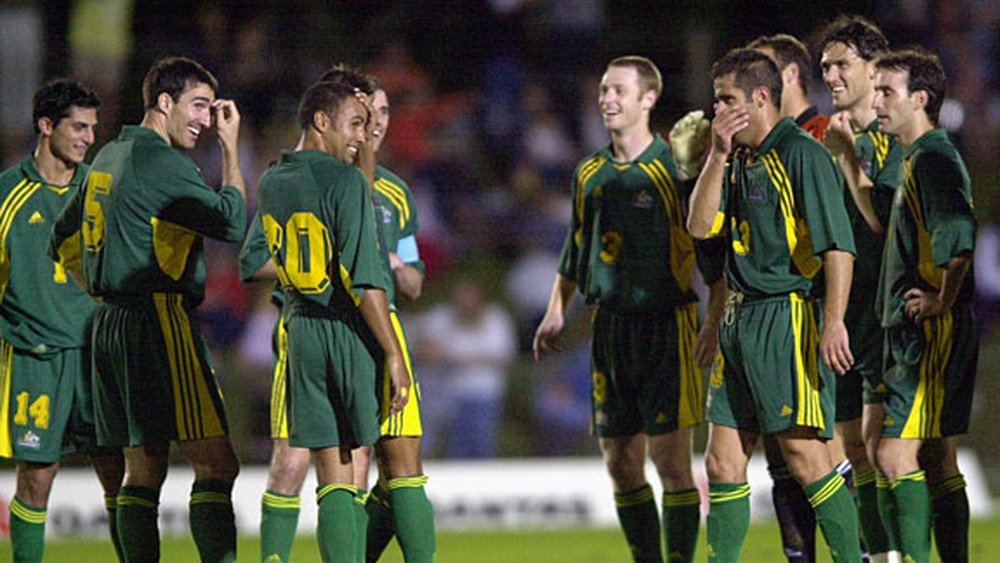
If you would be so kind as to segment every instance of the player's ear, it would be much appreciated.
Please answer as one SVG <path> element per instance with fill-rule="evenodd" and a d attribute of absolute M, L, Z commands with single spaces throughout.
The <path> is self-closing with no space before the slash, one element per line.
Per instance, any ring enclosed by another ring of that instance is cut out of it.
<path fill-rule="evenodd" d="M 164 113 L 168 113 L 174 104 L 174 101 L 170 94 L 166 92 L 160 92 L 157 98 L 157 105 L 158 109 Z"/>
<path fill-rule="evenodd" d="M 918 90 L 911 93 L 910 98 L 913 104 L 913 109 L 915 110 L 924 109 L 929 101 L 929 95 L 927 91 L 923 90 Z"/>
<path fill-rule="evenodd" d="M 771 101 L 772 97 L 772 93 L 770 89 L 762 86 L 753 89 L 751 94 L 753 105 L 759 109 L 763 107 Z"/>
<path fill-rule="evenodd" d="M 312 122 L 313 128 L 318 132 L 322 133 L 328 128 L 329 124 L 329 117 L 325 112 L 321 110 L 314 111 Z"/>
<path fill-rule="evenodd" d="M 46 136 L 50 136 L 55 126 L 55 124 L 52 119 L 46 116 L 43 116 L 38 119 L 37 124 L 38 129 L 41 134 Z"/>
<path fill-rule="evenodd" d="M 791 62 L 781 72 L 784 86 L 787 87 L 798 84 L 800 70 L 797 63 Z"/>
<path fill-rule="evenodd" d="M 653 89 L 649 89 L 643 94 L 641 98 L 641 105 L 640 107 L 644 110 L 652 110 L 656 103 L 658 96 L 657 92 Z"/>

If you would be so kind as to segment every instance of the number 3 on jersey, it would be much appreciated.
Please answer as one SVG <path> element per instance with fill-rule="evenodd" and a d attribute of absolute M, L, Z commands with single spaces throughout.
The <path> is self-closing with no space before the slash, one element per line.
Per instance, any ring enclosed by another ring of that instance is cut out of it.
<path fill-rule="evenodd" d="M 262 215 L 262 224 L 270 252 L 275 263 L 279 279 L 283 287 L 294 289 L 304 294 L 318 294 L 326 290 L 331 282 L 327 269 L 333 255 L 333 249 L 329 229 L 311 212 L 296 212 L 291 215 L 284 226 L 280 225 L 270 214 Z"/>

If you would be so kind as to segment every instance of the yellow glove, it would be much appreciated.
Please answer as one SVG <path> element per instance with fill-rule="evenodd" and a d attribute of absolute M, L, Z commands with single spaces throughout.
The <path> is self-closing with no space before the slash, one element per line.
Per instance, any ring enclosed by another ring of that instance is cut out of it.
<path fill-rule="evenodd" d="M 689 112 L 674 124 L 668 135 L 674 162 L 677 168 L 681 180 L 686 180 L 696 177 L 700 172 L 702 164 L 702 157 L 708 145 L 711 126 L 709 120 L 704 117 L 704 110 L 694 110 Z"/>

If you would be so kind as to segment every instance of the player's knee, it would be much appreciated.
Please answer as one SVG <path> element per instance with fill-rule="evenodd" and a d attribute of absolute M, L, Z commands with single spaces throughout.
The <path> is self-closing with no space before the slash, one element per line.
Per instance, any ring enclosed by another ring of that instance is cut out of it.
<path fill-rule="evenodd" d="M 16 486 L 17 496 L 23 501 L 33 506 L 46 506 L 58 467 L 56 464 L 20 463 L 18 469 Z"/>
<path fill-rule="evenodd" d="M 710 482 L 717 483 L 737 483 L 745 481 L 745 466 L 730 456 L 727 456 L 719 452 L 710 450 L 705 456 L 706 473 Z"/>

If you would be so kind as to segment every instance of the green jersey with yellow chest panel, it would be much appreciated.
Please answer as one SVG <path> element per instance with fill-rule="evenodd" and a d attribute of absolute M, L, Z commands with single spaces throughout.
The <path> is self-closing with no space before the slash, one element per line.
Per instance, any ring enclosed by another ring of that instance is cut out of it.
<path fill-rule="evenodd" d="M 411 191 L 408 185 L 391 171 L 381 166 L 376 166 L 374 188 L 376 219 L 382 244 L 386 250 L 396 253 L 404 262 L 415 268 L 423 275 L 425 271 L 424 263 L 419 259 L 415 239 L 419 225 L 416 205 Z M 390 303 L 395 303 L 395 284 L 391 285 L 387 295 Z"/>
<path fill-rule="evenodd" d="M 241 240 L 246 229 L 246 208 L 243 196 L 235 187 L 227 186 L 217 192 L 206 184 L 199 169 L 187 155 L 171 146 L 155 131 L 141 126 L 125 126 L 118 137 L 100 150 L 94 160 L 84 188 L 62 214 L 55 228 L 50 252 L 58 253 L 60 246 L 74 231 L 81 230 L 83 242 L 83 269 L 89 294 L 111 299 L 145 296 L 155 293 L 182 294 L 190 305 L 195 306 L 204 298 L 205 271 L 202 235 L 234 243 Z"/>
<path fill-rule="evenodd" d="M 972 209 L 973 205 L 970 179 L 963 160 L 943 129 L 938 128 L 925 133 L 905 151 L 903 163 L 903 183 L 896 191 L 888 229 L 877 303 L 882 315 L 882 327 L 900 326 L 910 322 L 905 313 L 905 294 L 909 289 L 918 288 L 935 292 L 940 290 L 946 265 L 953 257 L 974 251 L 976 224 Z M 955 308 L 971 304 L 974 294 L 974 276 L 969 271 L 965 276 L 954 304 Z"/>
<path fill-rule="evenodd" d="M 343 313 L 353 310 L 367 288 L 387 289 L 391 281 L 384 265 L 374 221 L 374 211 L 365 178 L 358 169 L 317 150 L 283 151 L 278 164 L 267 170 L 260 183 L 260 218 L 271 255 L 277 267 L 279 279 L 290 305 Z"/>
<path fill-rule="evenodd" d="M 810 295 L 822 264 L 819 254 L 834 249 L 855 253 L 855 246 L 844 202 L 843 181 L 828 151 L 789 118 L 782 118 L 771 131 L 755 153 L 740 147 L 725 168 L 721 205 L 710 235 L 728 229 L 730 243 L 727 253 L 725 272 L 729 288 L 753 299 L 792 293 Z"/>
<path fill-rule="evenodd" d="M 686 231 L 682 203 L 670 148 L 657 134 L 650 146 L 633 162 L 615 163 L 609 146 L 581 162 L 575 172 L 573 188 L 573 216 L 558 268 L 559 273 L 577 284 L 588 302 L 620 311 L 635 311 L 667 308 L 697 300 L 692 288 L 695 253 L 693 240 Z"/>
<path fill-rule="evenodd" d="M 40 354 L 60 349 L 79 348 L 87 344 L 89 320 L 96 304 L 68 275 L 62 263 L 47 259 L 46 252 L 53 223 L 66 203 L 75 196 L 89 168 L 81 163 L 67 186 L 51 185 L 43 179 L 36 168 L 32 156 L 28 158 L 0 175 L 0 304 L 0 324 L 4 340 L 20 350 Z"/>

